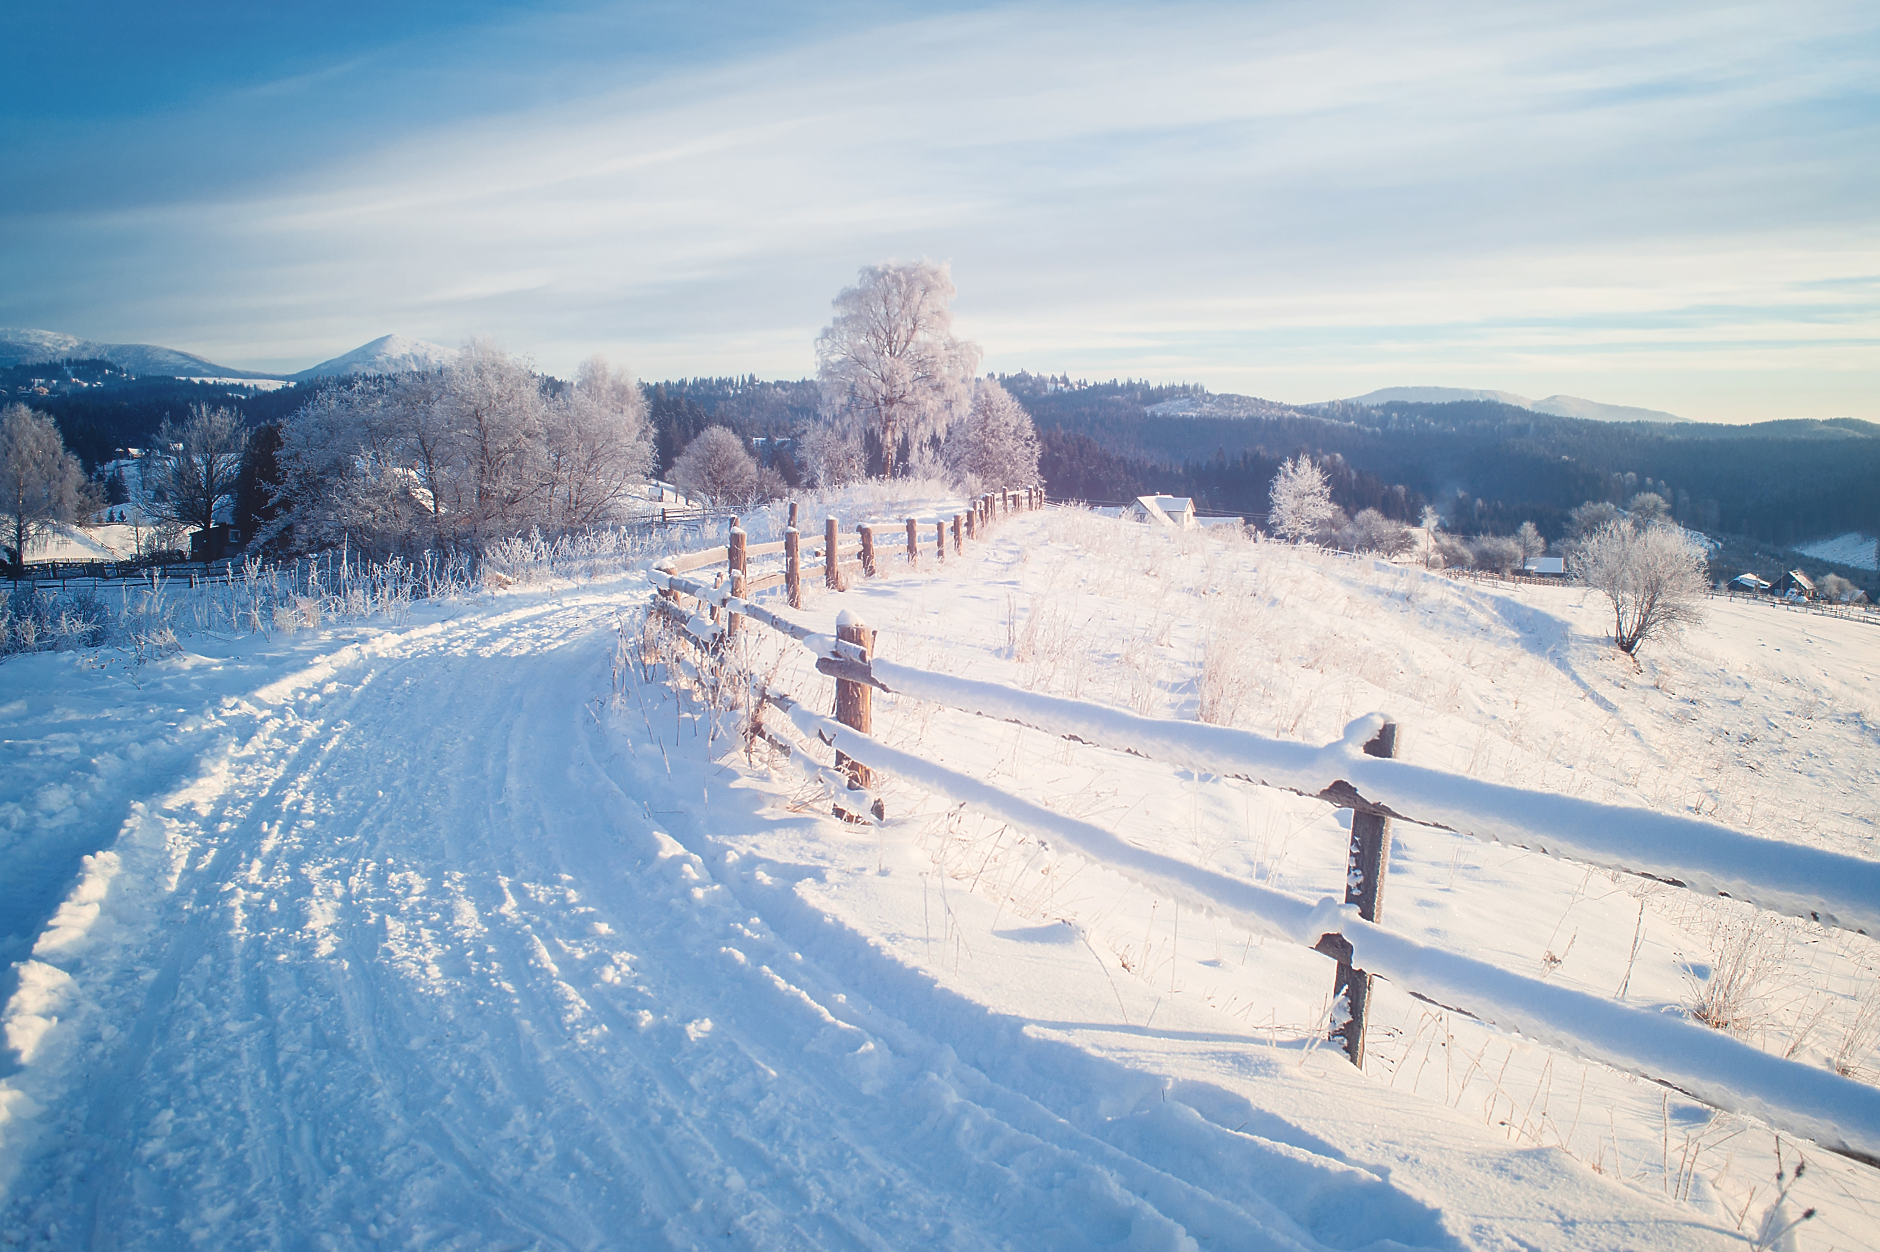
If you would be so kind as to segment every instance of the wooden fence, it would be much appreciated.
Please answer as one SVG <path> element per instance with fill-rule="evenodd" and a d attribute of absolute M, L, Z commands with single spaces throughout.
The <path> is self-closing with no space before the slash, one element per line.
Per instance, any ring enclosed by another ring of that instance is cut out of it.
<path fill-rule="evenodd" d="M 1694 819 L 1475 782 L 1395 760 L 1399 727 L 1378 717 L 1353 723 L 1363 737 L 1321 750 L 1228 728 L 1151 719 L 1082 701 L 1040 695 L 895 664 L 876 655 L 874 633 L 847 611 L 838 616 L 834 635 L 818 633 L 755 601 L 762 592 L 782 587 L 791 608 L 800 608 L 804 554 L 793 505 L 790 527 L 778 543 L 750 546 L 734 521 L 725 546 L 666 560 L 655 570 L 655 609 L 708 657 L 750 620 L 808 646 L 819 671 L 836 679 L 835 718 L 812 712 L 788 693 L 759 682 L 752 730 L 830 787 L 837 814 L 853 822 L 887 820 L 875 783 L 886 774 L 1054 838 L 1079 854 L 1148 888 L 1268 935 L 1301 944 L 1335 960 L 1333 1034 L 1354 1064 L 1362 1065 L 1373 977 L 1395 980 L 1412 996 L 1650 1079 L 1719 1108 L 1755 1115 L 1844 1155 L 1880 1168 L 1880 1091 L 1830 1072 L 1767 1054 L 1717 1030 L 1525 976 L 1383 930 L 1382 919 L 1393 819 L 1522 846 L 1867 931 L 1880 917 L 1880 864 L 1751 837 Z M 1235 879 L 1145 850 L 1109 832 L 872 738 L 871 693 L 877 689 L 1108 749 L 1292 791 L 1353 811 L 1343 908 Z M 876 541 L 877 524 L 863 524 L 847 539 L 836 518 L 826 518 L 819 557 L 825 584 L 835 591 L 881 573 L 887 560 L 942 562 L 1011 512 L 1042 507 L 1042 490 L 991 492 L 952 517 L 907 518 L 890 533 L 905 534 L 905 554 Z M 763 723 L 765 705 L 781 711 L 804 739 L 835 750 L 833 772 Z M 753 574 L 750 561 L 782 555 L 783 569 Z M 1552 827 L 1509 818 L 1527 808 Z M 1626 845 L 1635 837 L 1658 850 L 1640 854 Z M 719 566 L 710 584 L 687 575 Z M 1463 794 L 1460 800 L 1437 799 L 1445 788 Z"/>

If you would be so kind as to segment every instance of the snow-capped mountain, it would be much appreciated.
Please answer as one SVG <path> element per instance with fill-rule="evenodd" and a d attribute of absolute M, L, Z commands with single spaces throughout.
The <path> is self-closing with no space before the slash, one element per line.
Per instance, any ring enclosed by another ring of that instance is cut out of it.
<path fill-rule="evenodd" d="M 362 374 L 388 374 L 435 371 L 456 360 L 459 351 L 425 341 L 389 334 L 369 342 L 351 351 L 288 376 L 297 381 Z"/>
<path fill-rule="evenodd" d="M 69 358 L 103 359 L 135 375 L 164 375 L 187 378 L 264 379 L 274 375 L 241 370 L 214 363 L 194 354 L 153 344 L 115 344 L 86 340 L 65 333 L 36 329 L 0 328 L 0 365 L 29 364 Z"/>
<path fill-rule="evenodd" d="M 1691 420 L 1667 412 L 1632 406 L 1613 405 L 1561 394 L 1535 400 L 1504 391 L 1427 386 L 1385 388 L 1347 399 L 1344 403 L 1376 406 L 1392 402 L 1425 403 L 1442 403 L 1472 400 L 1487 400 L 1529 409 L 1546 414 L 1600 421 L 1645 422 L 1687 422 Z"/>

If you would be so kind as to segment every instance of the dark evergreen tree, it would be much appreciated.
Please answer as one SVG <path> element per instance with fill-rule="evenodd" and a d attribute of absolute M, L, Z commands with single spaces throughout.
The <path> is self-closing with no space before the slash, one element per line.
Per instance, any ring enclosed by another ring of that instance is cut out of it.
<path fill-rule="evenodd" d="M 269 423 L 252 432 L 240 468 L 235 491 L 233 526 L 240 534 L 242 543 L 252 551 L 262 550 L 256 544 L 257 536 L 280 515 L 281 507 L 276 498 L 284 481 L 279 455 L 283 440 L 279 423 Z"/>

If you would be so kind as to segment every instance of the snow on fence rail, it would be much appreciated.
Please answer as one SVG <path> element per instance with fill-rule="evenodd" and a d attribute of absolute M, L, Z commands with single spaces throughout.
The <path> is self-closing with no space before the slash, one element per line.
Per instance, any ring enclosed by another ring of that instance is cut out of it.
<path fill-rule="evenodd" d="M 1445 1007 L 1673 1087 L 1722 1109 L 1745 1113 L 1871 1164 L 1880 1165 L 1880 1090 L 1760 1050 L 1713 1029 L 1515 973 L 1389 932 L 1374 922 L 1376 895 L 1356 873 L 1345 903 L 1306 898 L 1216 873 L 1136 847 L 1116 835 L 874 739 L 853 694 L 876 688 L 1145 758 L 1309 795 L 1377 820 L 1371 883 L 1380 882 L 1392 818 L 1522 846 L 1728 896 L 1862 931 L 1880 930 L 1880 864 L 1742 834 L 1710 822 L 1473 780 L 1402 762 L 1376 750 L 1390 723 L 1378 713 L 1354 721 L 1339 742 L 1319 747 L 1271 739 L 1234 728 L 1150 718 L 1096 704 L 940 674 L 873 657 L 871 633 L 843 613 L 836 637 L 819 634 L 745 598 L 757 594 L 744 562 L 782 546 L 792 607 L 800 607 L 800 550 L 793 509 L 785 543 L 747 549 L 735 524 L 727 546 L 670 560 L 654 576 L 658 608 L 702 647 L 714 647 L 746 617 L 797 640 L 817 656 L 817 669 L 837 679 L 839 720 L 830 720 L 761 683 L 761 698 L 784 712 L 799 733 L 836 749 L 837 769 L 801 762 L 836 792 L 838 808 L 858 820 L 884 815 L 867 782 L 877 770 L 1057 839 L 1074 853 L 1184 904 L 1336 958 L 1350 1016 L 1339 1028 L 1353 1061 L 1362 1061 L 1364 990 L 1379 975 Z M 1041 492 L 987 496 L 972 506 L 965 533 L 989 524 L 999 508 L 1042 505 Z M 828 519 L 823 555 L 830 586 L 845 586 L 835 519 Z M 683 574 L 721 562 L 729 568 L 712 587 Z M 909 561 L 918 563 L 918 519 L 907 519 Z M 709 617 L 679 607 L 682 594 L 707 606 Z M 1360 822 L 1353 820 L 1353 868 L 1360 864 Z M 876 567 L 861 527 L 868 574 Z M 939 520 L 937 543 L 944 554 L 945 519 Z"/>

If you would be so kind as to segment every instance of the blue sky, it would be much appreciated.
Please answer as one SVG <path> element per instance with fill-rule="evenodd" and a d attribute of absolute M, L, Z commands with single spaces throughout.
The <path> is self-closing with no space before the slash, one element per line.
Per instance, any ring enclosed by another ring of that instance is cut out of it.
<path fill-rule="evenodd" d="M 390 331 L 450 344 L 484 334 L 560 373 L 598 351 L 650 378 L 702 373 L 808 374 L 830 297 L 864 264 L 892 257 L 951 260 L 960 329 L 984 345 L 988 369 L 1144 376 L 1302 402 L 1418 383 L 1577 395 L 1713 420 L 1880 415 L 1880 15 L 1874 4 L 1655 4 L 647 5 L 64 3 L 0 16 L 10 64 L 0 95 L 0 324 L 183 347 L 234 367 L 294 370 Z"/>

